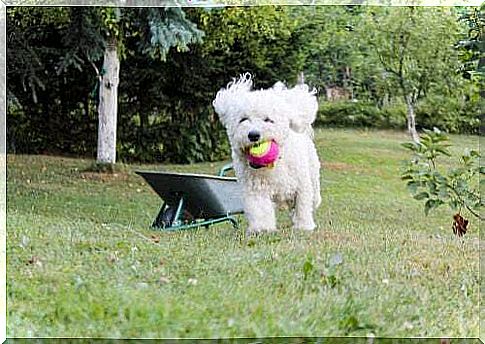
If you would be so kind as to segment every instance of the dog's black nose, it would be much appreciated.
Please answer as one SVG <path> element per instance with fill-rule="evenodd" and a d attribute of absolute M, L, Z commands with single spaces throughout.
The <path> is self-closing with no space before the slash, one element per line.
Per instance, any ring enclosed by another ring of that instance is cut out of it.
<path fill-rule="evenodd" d="M 255 142 L 259 140 L 261 136 L 259 132 L 257 131 L 252 130 L 248 133 L 248 137 L 251 142 Z"/>

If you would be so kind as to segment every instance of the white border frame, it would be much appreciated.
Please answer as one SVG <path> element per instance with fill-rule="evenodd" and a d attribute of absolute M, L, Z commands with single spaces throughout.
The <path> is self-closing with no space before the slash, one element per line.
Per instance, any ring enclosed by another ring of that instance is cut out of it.
<path fill-rule="evenodd" d="M 6 4 L 0 0 L 0 342 L 6 341 Z"/>
<path fill-rule="evenodd" d="M 193 7 L 222 7 L 226 6 L 225 0 L 0 0 L 0 343 L 6 341 L 7 302 L 6 295 L 6 174 L 6 112 L 7 108 L 6 87 L 6 12 L 7 6 L 80 6 L 153 7 L 170 6 Z M 230 6 L 290 5 L 362 5 L 385 6 L 481 6 L 482 0 L 276 0 L 232 0 Z M 485 292 L 485 285 L 481 277 L 485 275 L 485 259 L 483 242 L 485 242 L 485 232 L 480 231 L 479 239 L 480 261 L 480 301 L 479 310 L 482 314 L 485 309 L 481 297 Z M 485 319 L 479 316 L 479 339 L 485 342 Z M 481 136 L 478 142 L 482 142 Z"/>

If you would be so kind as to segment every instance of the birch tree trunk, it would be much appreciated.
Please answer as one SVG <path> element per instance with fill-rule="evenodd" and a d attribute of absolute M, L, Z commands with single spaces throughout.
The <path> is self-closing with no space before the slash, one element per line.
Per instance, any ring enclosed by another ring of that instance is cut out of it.
<path fill-rule="evenodd" d="M 305 84 L 305 80 L 304 73 L 302 70 L 299 74 L 298 72 L 297 79 L 297 85 L 301 85 Z"/>
<path fill-rule="evenodd" d="M 97 162 L 100 163 L 114 164 L 116 161 L 116 140 L 117 118 L 118 92 L 119 77 L 120 61 L 118 57 L 116 39 L 112 38 L 108 43 L 105 50 L 103 66 L 103 72 L 100 79 L 99 100 L 98 114 L 99 114 L 98 140 L 97 151 Z"/>
<path fill-rule="evenodd" d="M 407 110 L 407 121 L 408 131 L 411 137 L 414 142 L 419 143 L 420 139 L 416 129 L 416 125 L 414 103 L 409 95 L 405 95 L 405 99 Z"/>

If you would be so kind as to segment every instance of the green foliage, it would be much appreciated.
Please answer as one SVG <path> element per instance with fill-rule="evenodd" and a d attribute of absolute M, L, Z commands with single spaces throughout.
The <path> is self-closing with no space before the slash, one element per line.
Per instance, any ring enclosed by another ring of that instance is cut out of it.
<path fill-rule="evenodd" d="M 396 54 L 405 47 L 403 58 L 408 86 L 422 88 L 416 110 L 418 126 L 425 127 L 437 126 L 450 133 L 477 133 L 480 113 L 479 85 L 474 78 L 464 78 L 463 68 L 471 71 L 478 66 L 481 12 L 471 8 L 461 12 L 442 8 L 366 8 L 358 6 L 260 6 L 254 7 L 194 8 L 137 8 L 63 7 L 47 8 L 9 7 L 7 17 L 8 43 L 8 146 L 10 152 L 70 154 L 94 156 L 96 147 L 98 75 L 102 74 L 101 61 L 109 38 L 115 38 L 121 60 L 119 95 L 118 140 L 118 157 L 123 161 L 160 161 L 189 162 L 228 158 L 229 149 L 225 132 L 213 112 L 211 103 L 217 91 L 241 72 L 249 71 L 255 76 L 256 88 L 269 87 L 280 79 L 294 85 L 298 73 L 304 71 L 306 82 L 318 89 L 323 100 L 326 87 L 339 86 L 350 92 L 352 101 L 322 102 L 317 119 L 317 125 L 389 128 L 404 128 L 406 108 L 396 76 L 384 67 L 398 68 Z M 409 38 L 406 47 L 400 40 L 400 33 Z"/>
<path fill-rule="evenodd" d="M 135 35 L 139 41 L 139 48 L 143 54 L 147 54 L 152 58 L 156 58 L 165 60 L 170 48 L 175 47 L 177 51 L 182 52 L 189 51 L 189 44 L 200 43 L 205 33 L 198 29 L 196 25 L 186 18 L 185 12 L 180 7 L 169 7 L 165 8 L 148 8 L 140 9 L 138 15 L 148 22 L 138 29 Z"/>
<path fill-rule="evenodd" d="M 420 143 L 412 142 L 401 145 L 413 153 L 411 160 L 407 161 L 401 179 L 407 182 L 407 186 L 414 198 L 419 201 L 425 201 L 424 210 L 427 215 L 433 209 L 445 204 L 459 213 L 466 208 L 473 216 L 479 217 L 478 210 L 483 204 L 480 198 L 478 187 L 478 174 L 485 174 L 485 169 L 479 166 L 479 151 L 466 149 L 460 157 L 460 166 L 444 171 L 438 164 L 438 160 L 443 156 L 451 157 L 449 137 L 435 127 L 433 131 L 425 130 Z"/>
<path fill-rule="evenodd" d="M 485 53 L 485 4 L 483 4 L 479 7 L 469 7 L 464 9 L 460 19 L 467 24 L 467 36 L 458 42 L 458 47 L 460 54 L 460 59 L 462 62 L 461 72 L 465 78 L 473 80 L 482 86 L 483 88 L 485 80 L 485 65 L 484 61 Z"/>
<path fill-rule="evenodd" d="M 297 26 L 292 36 L 294 47 L 298 52 L 298 67 L 305 72 L 307 81 L 322 91 L 328 86 L 341 86 L 350 88 L 350 70 L 359 58 L 355 45 L 355 36 L 354 29 L 359 19 L 360 10 L 356 7 L 347 6 L 321 6 L 307 7 L 293 7 L 291 12 Z"/>
<path fill-rule="evenodd" d="M 433 83 L 453 75 L 458 65 L 458 53 L 453 49 L 459 30 L 456 15 L 452 8 L 422 8 L 414 7 L 396 8 L 390 7 L 388 8 L 370 8 L 366 14 L 358 29 L 358 33 L 364 50 L 367 54 L 365 63 L 371 62 L 381 72 L 376 75 L 391 83 L 404 96 L 410 96 L 415 102 L 426 93 Z"/>
<path fill-rule="evenodd" d="M 404 128 L 405 124 L 405 118 L 403 114 L 405 110 L 402 106 L 394 105 L 390 105 L 383 108 L 380 108 L 373 103 L 368 101 L 339 101 L 335 102 L 324 102 L 320 104 L 316 121 L 316 125 L 339 127 L 357 127 L 380 128 Z"/>
<path fill-rule="evenodd" d="M 297 63 L 298 51 L 294 49 L 292 34 L 296 28 L 296 23 L 291 17 L 291 9 L 285 6 L 256 6 L 254 7 L 229 7 L 207 11 L 201 10 L 193 13 L 194 19 L 198 25 L 206 34 L 199 56 L 205 63 L 205 68 L 198 72 L 198 77 L 204 79 L 209 72 L 214 81 L 220 81 L 219 84 L 212 84 L 215 91 L 226 84 L 230 79 L 245 71 L 249 71 L 254 75 L 257 87 L 269 87 L 279 80 L 295 81 L 298 71 Z"/>
<path fill-rule="evenodd" d="M 416 112 L 417 121 L 421 127 L 431 127 L 436 126 L 449 133 L 461 133 L 478 134 L 480 123 L 480 117 L 483 107 L 483 100 L 479 99 L 478 100 L 472 99 L 465 100 L 458 97 L 451 97 L 446 95 L 434 94 L 422 100 L 418 105 Z"/>

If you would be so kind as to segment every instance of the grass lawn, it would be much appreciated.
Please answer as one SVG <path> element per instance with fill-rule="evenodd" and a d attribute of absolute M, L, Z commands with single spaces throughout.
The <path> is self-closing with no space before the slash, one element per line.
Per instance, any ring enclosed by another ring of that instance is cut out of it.
<path fill-rule="evenodd" d="M 137 169 L 157 169 L 214 174 L 223 163 L 180 166 L 129 166 L 127 172 L 105 175 L 83 172 L 93 161 L 60 157 L 8 155 L 7 200 L 7 336 L 165 337 L 360 336 L 372 333 L 379 337 L 440 336 L 478 337 L 479 327 L 479 255 L 478 222 L 473 219 L 465 239 L 457 239 L 452 233 L 452 212 L 444 207 L 426 217 L 421 204 L 411 198 L 399 177 L 400 161 L 409 155 L 399 144 L 408 140 L 406 134 L 386 131 L 330 130 L 316 130 L 316 142 L 324 168 L 321 175 L 323 202 L 317 213 L 318 229 L 312 233 L 294 232 L 287 213 L 280 213 L 280 232 L 247 239 L 241 230 L 234 230 L 228 225 L 174 233 L 153 232 L 149 227 L 161 202 L 145 182 L 131 171 Z M 462 151 L 464 147 L 478 148 L 478 137 L 453 136 L 454 152 Z"/>

